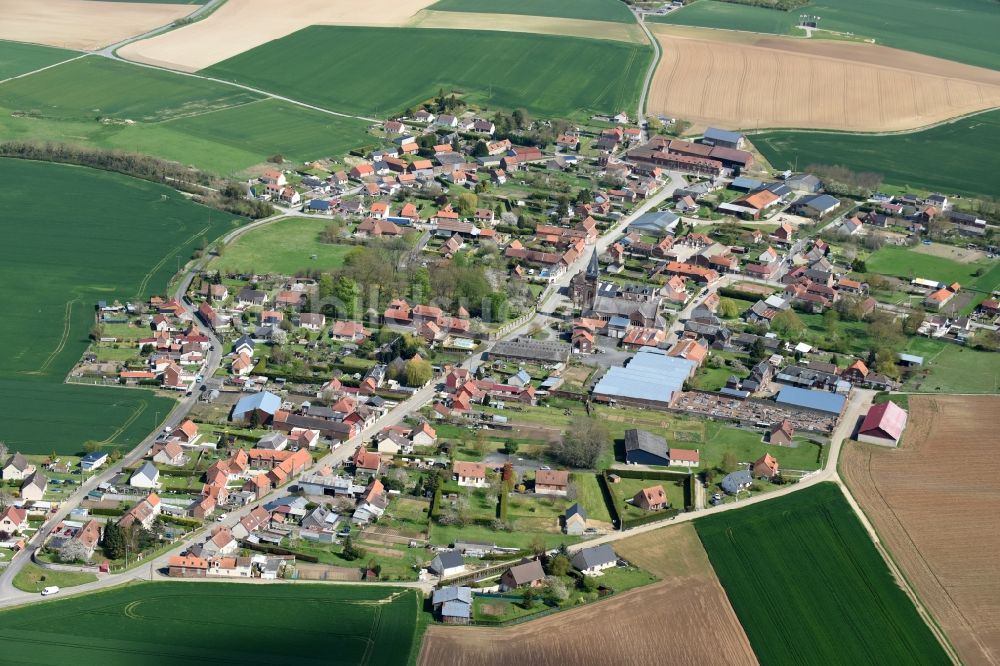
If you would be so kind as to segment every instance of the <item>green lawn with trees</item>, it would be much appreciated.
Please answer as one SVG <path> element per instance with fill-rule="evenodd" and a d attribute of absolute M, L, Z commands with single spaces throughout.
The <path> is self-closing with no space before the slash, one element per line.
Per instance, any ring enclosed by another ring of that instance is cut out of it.
<path fill-rule="evenodd" d="M 420 645 L 417 621 L 422 599 L 417 590 L 386 587 L 308 585 L 253 585 L 219 582 L 201 585 L 179 582 L 140 582 L 96 593 L 0 611 L 5 659 L 13 662 L 102 664 L 112 666 L 223 662 L 236 660 L 243 664 L 268 666 L 292 662 L 306 666 L 367 664 L 377 666 L 406 663 Z"/>
<path fill-rule="evenodd" d="M 843 663 L 951 664 L 936 638 L 892 574 L 836 484 L 824 483 L 771 501 L 698 519 L 694 525 L 716 572 L 761 664 Z"/>
<path fill-rule="evenodd" d="M 444 29 L 313 26 L 256 48 L 212 66 L 201 73 L 243 83 L 340 112 L 382 117 L 416 106 L 443 91 L 446 97 L 454 93 L 461 102 L 499 109 L 525 108 L 532 113 L 551 117 L 584 118 L 595 112 L 606 113 L 636 108 L 643 77 L 652 54 L 648 45 L 535 34 Z M 392 67 L 376 67 L 381 52 L 390 44 L 404 45 L 421 57 L 396 59 Z"/>
<path fill-rule="evenodd" d="M 1000 14 L 991 0 L 950 0 L 946 4 L 931 0 L 815 0 L 801 9 L 787 11 L 751 6 L 749 2 L 723 2 L 716 0 L 699 0 L 682 9 L 661 17 L 652 17 L 652 21 L 675 24 L 778 34 L 804 35 L 803 31 L 795 28 L 803 14 L 820 17 L 818 27 L 823 30 L 851 33 L 857 38 L 874 39 L 878 44 L 987 68 L 998 69 L 1000 65 L 995 46 L 996 35 L 1000 33 Z"/>
<path fill-rule="evenodd" d="M 0 159 L 0 176 L 6 185 L 0 191 L 0 204 L 6 254 L 0 270 L 7 316 L 0 325 L 0 337 L 5 353 L 0 356 L 0 400 L 6 407 L 0 437 L 10 449 L 30 453 L 77 453 L 89 439 L 117 447 L 133 447 L 165 417 L 175 402 L 146 391 L 102 386 L 97 387 L 63 384 L 64 378 L 87 347 L 97 300 L 136 299 L 164 293 L 169 278 L 203 245 L 237 225 L 241 219 L 191 202 L 174 189 L 104 171 L 42 162 Z"/>
<path fill-rule="evenodd" d="M 343 222 L 317 216 L 308 218 L 298 217 L 288 217 L 253 229 L 243 234 L 224 248 L 221 255 L 213 258 L 208 267 L 226 272 L 248 272 L 293 275 L 301 271 L 316 270 L 327 271 L 339 268 L 344 265 L 344 259 L 354 246 L 340 242 L 339 231 L 346 227 Z"/>

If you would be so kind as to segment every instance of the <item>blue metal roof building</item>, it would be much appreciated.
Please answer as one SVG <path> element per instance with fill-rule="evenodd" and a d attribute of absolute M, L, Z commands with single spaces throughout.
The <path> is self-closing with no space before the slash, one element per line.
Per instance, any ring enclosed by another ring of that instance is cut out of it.
<path fill-rule="evenodd" d="M 789 386 L 781 387 L 776 397 L 776 402 L 780 404 L 832 414 L 839 415 L 842 411 L 846 402 L 845 396 L 825 391 L 798 388 Z"/>
<path fill-rule="evenodd" d="M 741 133 L 712 127 L 708 127 L 705 131 L 703 135 L 704 142 L 710 145 L 721 144 L 736 146 L 742 140 L 743 136 Z"/>
<path fill-rule="evenodd" d="M 643 346 L 625 367 L 611 367 L 593 389 L 593 394 L 612 400 L 619 399 L 631 400 L 668 405 L 673 401 L 674 395 L 682 390 L 684 382 L 692 376 L 697 365 L 694 361 L 667 355 L 665 350 Z"/>
<path fill-rule="evenodd" d="M 276 395 L 268 391 L 246 396 L 240 399 L 236 404 L 233 410 L 232 417 L 232 421 L 245 420 L 251 412 L 258 410 L 268 414 L 273 415 L 280 409 L 281 403 L 281 399 Z"/>

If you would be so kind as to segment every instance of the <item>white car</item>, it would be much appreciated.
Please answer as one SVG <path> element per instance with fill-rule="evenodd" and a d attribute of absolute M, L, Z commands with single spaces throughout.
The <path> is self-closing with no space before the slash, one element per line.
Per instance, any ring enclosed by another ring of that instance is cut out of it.
<path fill-rule="evenodd" d="M 222 513 L 216 518 L 216 522 L 222 522 L 226 519 L 227 515 L 226 513 Z"/>
<path fill-rule="evenodd" d="M 41 592 L 41 596 L 48 596 L 53 595 L 59 592 L 60 588 L 57 586 L 49 586 L 44 588 Z"/>

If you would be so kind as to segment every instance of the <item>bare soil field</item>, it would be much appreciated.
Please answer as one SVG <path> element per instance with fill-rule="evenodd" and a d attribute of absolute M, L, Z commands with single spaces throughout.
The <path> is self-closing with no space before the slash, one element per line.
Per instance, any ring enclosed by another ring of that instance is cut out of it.
<path fill-rule="evenodd" d="M 902 447 L 894 450 L 850 441 L 841 454 L 841 473 L 851 492 L 876 529 L 884 545 L 966 664 L 1000 664 L 1000 536 L 1000 494 L 996 480 L 1000 471 L 1000 439 L 996 427 L 996 416 L 1000 411 L 1000 396 L 910 395 L 909 400 L 910 416 Z"/>
<path fill-rule="evenodd" d="M 117 2 L 93 0 L 46 0 L 42 1 L 0 0 L 0 39 L 34 43 L 57 47 L 82 50 L 95 50 L 168 24 L 194 11 L 198 7 L 191 5 L 144 2 Z"/>
<path fill-rule="evenodd" d="M 691 524 L 681 524 L 615 543 L 619 554 L 663 578 L 661 582 L 582 607 L 503 629 L 468 627 L 431 626 L 426 632 L 419 663 L 425 666 L 444 663 L 462 666 L 501 666 L 531 663 L 543 665 L 584 664 L 606 664 L 610 666 L 646 663 L 703 663 L 754 664 L 758 663 Z"/>
<path fill-rule="evenodd" d="M 972 112 L 1000 105 L 1000 72 L 870 44 L 764 36 L 756 34 L 652 24 L 652 28 L 664 51 L 650 90 L 649 112 L 684 118 L 698 127 L 714 124 L 745 129 L 766 128 L 818 128 L 875 132 L 910 130 Z"/>
<path fill-rule="evenodd" d="M 406 25 L 418 12 L 436 0 L 317 0 L 296 0 L 294 11 L 282 3 L 269 0 L 240 0 L 226 3 L 206 19 L 152 38 L 131 44 L 119 50 L 119 55 L 126 59 L 188 72 L 200 70 L 273 40 L 286 36 L 311 25 L 346 25 L 396 27 Z"/>
<path fill-rule="evenodd" d="M 920 244 L 913 248 L 914 252 L 927 255 L 939 257 L 962 263 L 973 263 L 986 258 L 986 253 L 979 250 L 963 248 L 937 243 L 930 245 L 926 245 Z"/>
<path fill-rule="evenodd" d="M 423 10 L 416 15 L 410 23 L 409 27 L 466 29 L 479 30 L 485 29 L 500 31 L 559 35 L 582 37 L 639 43 L 649 43 L 644 33 L 637 24 L 553 17 Z"/>

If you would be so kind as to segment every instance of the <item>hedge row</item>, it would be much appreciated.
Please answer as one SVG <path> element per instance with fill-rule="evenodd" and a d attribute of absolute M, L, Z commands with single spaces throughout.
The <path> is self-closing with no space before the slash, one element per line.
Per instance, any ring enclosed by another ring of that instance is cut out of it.
<path fill-rule="evenodd" d="M 637 518 L 622 521 L 621 529 L 624 530 L 636 527 L 641 525 L 669 519 L 679 515 L 681 510 L 674 508 L 653 513 Z"/>
<path fill-rule="evenodd" d="M 259 543 L 254 543 L 247 541 L 242 541 L 241 546 L 248 549 L 266 553 L 278 555 L 293 556 L 298 560 L 306 562 L 315 563 L 319 563 L 319 557 L 300 553 L 285 548 Z"/>

